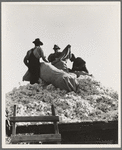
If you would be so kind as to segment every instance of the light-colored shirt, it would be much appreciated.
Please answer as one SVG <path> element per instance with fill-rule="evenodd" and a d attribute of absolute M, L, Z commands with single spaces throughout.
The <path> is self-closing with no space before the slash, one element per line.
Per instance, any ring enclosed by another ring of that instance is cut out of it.
<path fill-rule="evenodd" d="M 34 56 L 38 59 L 41 58 L 45 58 L 44 53 L 41 47 L 37 46 L 36 46 L 33 51 Z M 27 53 L 26 58 L 29 58 L 30 55 L 32 51 L 33 50 L 29 50 Z"/>

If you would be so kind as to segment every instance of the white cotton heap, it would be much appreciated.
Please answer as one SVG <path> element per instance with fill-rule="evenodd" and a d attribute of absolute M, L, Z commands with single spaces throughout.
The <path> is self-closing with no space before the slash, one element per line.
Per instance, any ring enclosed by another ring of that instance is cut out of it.
<path fill-rule="evenodd" d="M 6 94 L 6 113 L 7 117 L 9 117 L 13 115 L 13 106 L 17 104 L 17 116 L 34 116 L 47 115 L 51 115 L 51 104 L 53 103 L 55 106 L 56 115 L 60 117 L 60 123 L 71 123 L 75 122 L 92 121 L 111 121 L 118 120 L 118 93 L 112 89 L 104 87 L 100 82 L 96 81 L 93 77 L 87 76 L 82 76 L 78 77 L 79 87 L 77 92 L 71 91 L 73 92 L 68 92 L 55 87 L 51 84 L 50 85 L 46 85 L 43 81 L 38 84 L 31 85 L 29 84 L 22 86 L 18 88 L 19 89 L 15 88 L 10 92 Z M 36 124 L 38 123 L 24 123 L 26 124 Z"/>

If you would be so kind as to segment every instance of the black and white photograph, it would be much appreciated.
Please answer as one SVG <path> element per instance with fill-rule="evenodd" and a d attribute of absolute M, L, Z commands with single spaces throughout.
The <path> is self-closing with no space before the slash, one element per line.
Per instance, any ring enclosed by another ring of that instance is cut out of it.
<path fill-rule="evenodd" d="M 2 114 L 2 148 L 88 148 L 120 148 L 121 144 L 121 70 L 121 64 L 120 19 L 121 5 L 120 1 L 101 1 L 57 2 L 36 2 L 32 1 L 28 2 L 14 2 L 1 2 L 1 40 L 2 94 L 1 110 Z"/>

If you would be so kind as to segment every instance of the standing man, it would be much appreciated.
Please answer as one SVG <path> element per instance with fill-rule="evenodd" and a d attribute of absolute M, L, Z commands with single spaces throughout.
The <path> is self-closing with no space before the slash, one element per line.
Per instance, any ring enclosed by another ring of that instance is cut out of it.
<path fill-rule="evenodd" d="M 31 75 L 30 80 L 30 84 L 39 83 L 38 80 L 39 80 L 40 72 L 40 63 L 39 61 L 41 57 L 45 62 L 48 62 L 45 57 L 44 54 L 44 53 L 41 47 L 40 46 L 44 44 L 40 41 L 40 40 L 38 37 L 37 40 L 36 38 L 34 42 L 33 40 L 33 42 L 35 46 L 35 47 L 28 51 L 25 57 L 24 58 L 24 63 L 28 68 Z"/>

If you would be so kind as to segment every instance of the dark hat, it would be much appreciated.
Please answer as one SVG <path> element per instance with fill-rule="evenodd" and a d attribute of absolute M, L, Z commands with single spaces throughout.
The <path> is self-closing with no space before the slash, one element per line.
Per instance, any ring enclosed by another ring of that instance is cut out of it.
<path fill-rule="evenodd" d="M 36 40 L 32 42 L 38 44 L 43 45 L 43 44 L 38 37 L 37 39 L 34 39 Z"/>
<path fill-rule="evenodd" d="M 56 50 L 56 49 L 60 49 L 61 48 L 57 45 L 54 45 L 53 49 Z"/>

